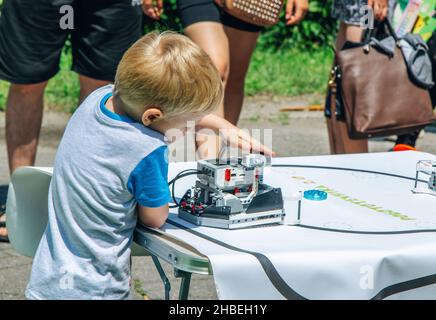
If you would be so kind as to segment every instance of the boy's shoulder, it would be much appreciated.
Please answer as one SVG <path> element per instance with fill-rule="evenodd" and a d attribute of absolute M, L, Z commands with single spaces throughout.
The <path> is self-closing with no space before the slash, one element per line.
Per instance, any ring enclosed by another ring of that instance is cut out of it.
<path fill-rule="evenodd" d="M 105 124 L 112 128 L 120 129 L 115 136 L 119 137 L 123 140 L 129 139 L 127 140 L 134 143 L 126 143 L 126 146 L 133 151 L 137 151 L 141 153 L 145 151 L 146 154 L 162 146 L 166 146 L 166 141 L 165 136 L 161 133 L 143 125 L 142 123 L 136 122 L 131 119 L 128 121 L 124 121 L 120 118 L 115 119 L 101 110 L 98 110 L 97 115 L 99 118 L 103 119 Z M 90 94 L 83 104 L 93 106 L 97 103 L 99 105 L 104 102 L 105 98 L 112 94 L 114 86 L 110 84 L 96 90 Z M 112 141 L 117 140 L 116 137 L 112 136 Z"/>
<path fill-rule="evenodd" d="M 113 93 L 113 85 L 107 85 L 94 91 L 85 99 L 74 113 L 69 122 L 61 143 L 62 150 L 59 154 L 70 156 L 72 152 L 76 153 L 78 147 L 81 155 L 86 150 L 85 155 L 90 156 L 98 152 L 104 157 L 115 159 L 129 163 L 126 167 L 135 166 L 143 159 L 161 147 L 166 148 L 167 144 L 165 137 L 163 134 L 145 126 L 141 123 L 130 121 L 123 121 L 122 118 L 113 117 L 103 108 L 105 99 Z"/>
<path fill-rule="evenodd" d="M 144 124 L 136 122 L 131 124 L 130 129 L 131 138 L 133 143 L 129 143 L 129 147 L 136 153 L 143 154 L 144 157 L 151 153 L 157 149 L 161 148 L 166 149 L 167 147 L 167 142 L 165 136 L 161 133 L 143 125 Z"/>

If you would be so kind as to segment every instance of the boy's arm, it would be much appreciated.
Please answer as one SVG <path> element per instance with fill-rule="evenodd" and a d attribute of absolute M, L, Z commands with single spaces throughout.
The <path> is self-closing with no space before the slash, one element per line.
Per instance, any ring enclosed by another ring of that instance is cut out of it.
<path fill-rule="evenodd" d="M 160 228 L 165 222 L 168 217 L 169 209 L 168 204 L 162 205 L 164 206 L 154 208 L 146 207 L 143 206 L 138 204 L 138 217 L 141 222 L 145 225 L 154 228 Z"/>
<path fill-rule="evenodd" d="M 197 122 L 197 128 L 205 128 L 214 130 L 218 134 L 219 134 L 225 139 L 233 146 L 245 150 L 252 152 L 257 152 L 262 153 L 269 156 L 275 156 L 275 152 L 255 139 L 250 136 L 246 131 L 240 129 L 229 122 L 223 118 L 213 114 L 209 114 Z"/>
<path fill-rule="evenodd" d="M 168 184 L 168 150 L 166 146 L 161 146 L 150 153 L 140 161 L 130 175 L 127 185 L 129 191 L 137 202 L 137 207 L 138 219 L 144 224 L 154 228 L 158 228 L 162 226 L 167 218 L 169 209 L 168 204 L 171 200 Z"/>

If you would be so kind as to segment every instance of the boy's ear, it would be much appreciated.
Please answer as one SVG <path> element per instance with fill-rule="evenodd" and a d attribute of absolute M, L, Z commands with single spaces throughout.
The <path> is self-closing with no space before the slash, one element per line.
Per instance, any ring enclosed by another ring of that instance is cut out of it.
<path fill-rule="evenodd" d="M 155 107 L 151 107 L 147 109 L 146 109 L 142 115 L 141 119 L 142 123 L 146 126 L 149 126 L 151 123 L 160 119 L 163 117 L 163 113 L 159 108 Z"/>

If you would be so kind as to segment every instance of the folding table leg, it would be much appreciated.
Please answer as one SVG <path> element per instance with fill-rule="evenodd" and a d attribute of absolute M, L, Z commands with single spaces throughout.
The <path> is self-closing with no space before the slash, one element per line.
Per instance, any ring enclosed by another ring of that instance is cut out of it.
<path fill-rule="evenodd" d="M 165 293 L 165 300 L 170 300 L 170 295 L 171 285 L 169 280 L 166 275 L 164 270 L 163 269 L 157 256 L 151 254 L 151 256 L 162 281 L 163 281 Z"/>
<path fill-rule="evenodd" d="M 192 273 L 186 272 L 181 270 L 175 269 L 175 277 L 180 278 L 181 278 L 181 282 L 179 294 L 179 300 L 187 300 L 188 298 L 190 286 L 191 277 Z"/>

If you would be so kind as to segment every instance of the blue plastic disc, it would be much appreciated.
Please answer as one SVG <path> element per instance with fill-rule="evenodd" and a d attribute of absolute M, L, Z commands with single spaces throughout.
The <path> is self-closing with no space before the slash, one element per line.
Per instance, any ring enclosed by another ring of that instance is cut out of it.
<path fill-rule="evenodd" d="M 310 190 L 304 191 L 304 198 L 309 200 L 316 201 L 322 201 L 327 199 L 327 192 L 326 192 L 319 190 L 313 189 L 315 190 Z"/>

